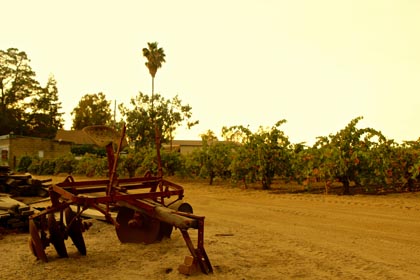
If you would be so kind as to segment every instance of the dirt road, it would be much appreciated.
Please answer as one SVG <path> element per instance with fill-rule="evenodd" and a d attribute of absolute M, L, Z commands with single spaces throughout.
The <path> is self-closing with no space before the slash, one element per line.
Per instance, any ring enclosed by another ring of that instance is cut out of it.
<path fill-rule="evenodd" d="M 420 279 L 420 194 L 409 194 L 378 196 L 349 196 L 298 194 L 276 194 L 262 191 L 237 189 L 226 187 L 187 183 L 182 183 L 186 190 L 186 198 L 193 206 L 196 214 L 206 216 L 205 233 L 205 246 L 214 268 L 214 274 L 209 276 L 203 275 L 183 276 L 176 269 L 188 252 L 181 235 L 178 231 L 173 232 L 171 239 L 153 245 L 131 244 L 121 244 L 116 236 L 113 226 L 99 221 L 94 221 L 92 228 L 84 235 L 88 252 L 87 256 L 80 256 L 70 240 L 66 241 L 70 258 L 59 259 L 53 248 L 48 247 L 46 251 L 50 260 L 47 264 L 36 260 L 28 250 L 28 234 L 12 234 L 0 236 L 0 271 L 1 279 L 150 279 Z"/>

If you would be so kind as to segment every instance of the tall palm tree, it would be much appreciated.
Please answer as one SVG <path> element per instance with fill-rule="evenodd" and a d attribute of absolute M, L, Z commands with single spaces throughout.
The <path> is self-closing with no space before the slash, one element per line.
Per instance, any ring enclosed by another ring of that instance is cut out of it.
<path fill-rule="evenodd" d="M 152 112 L 154 116 L 154 79 L 157 71 L 162 65 L 165 61 L 165 54 L 163 49 L 158 47 L 158 42 L 153 42 L 148 44 L 148 48 L 143 48 L 142 52 L 144 57 L 146 57 L 147 61 L 145 64 L 148 69 L 150 74 L 152 77 L 152 108 Z M 158 169 L 158 177 L 162 177 L 163 173 L 162 169 L 160 151 L 160 135 L 158 127 L 156 121 L 154 125 L 155 127 L 155 139 L 157 151 Z"/>
<path fill-rule="evenodd" d="M 152 77 L 152 100 L 153 102 L 154 88 L 154 80 L 157 70 L 162 67 L 162 63 L 166 62 L 165 59 L 165 54 L 163 48 L 158 48 L 158 43 L 156 42 L 149 43 L 151 42 L 148 43 L 148 48 L 143 48 L 142 53 L 143 51 L 143 56 L 146 57 L 147 61 L 145 64 L 146 66 L 149 70 L 149 72 Z"/>

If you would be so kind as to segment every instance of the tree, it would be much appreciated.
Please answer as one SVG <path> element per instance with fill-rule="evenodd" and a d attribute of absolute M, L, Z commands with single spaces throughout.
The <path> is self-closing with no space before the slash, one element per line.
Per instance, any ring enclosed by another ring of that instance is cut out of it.
<path fill-rule="evenodd" d="M 260 127 L 257 133 L 252 133 L 249 129 L 242 126 L 235 126 L 228 128 L 224 127 L 222 132 L 225 139 L 242 139 L 242 146 L 238 149 L 244 149 L 245 151 L 236 152 L 234 159 L 236 159 L 232 164 L 232 174 L 243 176 L 261 181 L 263 189 L 269 189 L 275 175 L 282 176 L 289 174 L 290 168 L 290 151 L 289 147 L 290 143 L 287 136 L 278 127 L 287 121 L 283 120 L 277 122 L 274 126 L 268 129 Z M 243 178 L 244 182 L 247 179 Z"/>
<path fill-rule="evenodd" d="M 229 166 L 231 162 L 232 152 L 235 146 L 234 142 L 219 142 L 217 138 L 210 129 L 206 134 L 201 134 L 202 142 L 202 147 L 198 153 L 201 168 L 200 173 L 201 176 L 209 178 L 209 184 L 212 185 L 215 177 L 219 177 L 225 179 L 230 177 Z"/>
<path fill-rule="evenodd" d="M 263 189 L 270 189 L 274 175 L 283 176 L 289 173 L 290 159 L 289 147 L 290 143 L 287 137 L 282 130 L 278 129 L 282 124 L 286 122 L 284 119 L 276 123 L 273 127 L 266 129 L 260 127 L 259 131 L 252 136 L 250 143 L 257 154 L 258 159 L 257 163 L 259 167 L 259 179 L 261 180 Z"/>
<path fill-rule="evenodd" d="M 319 171 L 321 178 L 332 182 L 337 180 L 343 184 L 343 194 L 350 194 L 350 183 L 353 182 L 357 185 L 364 185 L 376 177 L 380 176 L 384 177 L 386 162 L 380 162 L 389 158 L 384 153 L 383 146 L 388 144 L 385 138 L 379 131 L 369 128 L 360 129 L 356 127 L 362 116 L 352 120 L 346 127 L 335 134 L 329 135 L 329 137 L 319 137 L 317 142 L 314 146 L 318 151 L 317 161 L 315 165 Z M 377 151 L 382 151 L 379 153 L 373 153 Z"/>
<path fill-rule="evenodd" d="M 61 103 L 58 99 L 58 94 L 57 83 L 54 77 L 50 75 L 46 86 L 40 90 L 38 94 L 32 99 L 31 104 L 32 109 L 28 117 L 28 127 L 30 135 L 38 137 L 47 138 L 54 138 L 58 129 L 62 128 L 64 121 L 62 117 L 63 113 L 59 112 L 61 108 Z"/>
<path fill-rule="evenodd" d="M 39 84 L 35 79 L 35 73 L 29 64 L 30 61 L 26 53 L 15 48 L 10 48 L 6 51 L 0 50 L 0 135 L 7 134 L 11 132 L 22 135 L 27 133 L 27 129 L 26 125 L 27 121 L 27 109 L 30 108 L 30 104 L 29 104 L 31 97 L 41 91 L 41 88 Z"/>
<path fill-rule="evenodd" d="M 154 89 L 154 79 L 158 69 L 162 67 L 162 63 L 166 62 L 165 59 L 165 54 L 163 49 L 162 48 L 158 48 L 158 43 L 156 42 L 149 43 L 151 42 L 148 43 L 148 48 L 143 48 L 142 53 L 143 51 L 143 56 L 146 57 L 147 61 L 145 64 L 148 69 L 150 74 L 152 78 L 152 100 L 153 102 Z M 152 104 L 152 109 L 153 107 L 153 103 Z"/>
<path fill-rule="evenodd" d="M 237 144 L 236 148 L 233 151 L 232 156 L 232 160 L 229 168 L 231 172 L 232 179 L 235 181 L 242 181 L 246 188 L 248 183 L 253 183 L 257 181 L 259 167 L 257 163 L 258 159 L 257 154 L 251 143 L 251 139 L 253 134 L 251 130 L 247 127 L 241 126 L 234 126 L 230 127 L 222 127 L 222 135 L 226 140 Z"/>
<path fill-rule="evenodd" d="M 163 48 L 158 48 L 158 42 L 154 42 L 152 43 L 148 43 L 148 48 L 143 48 L 142 52 L 144 57 L 146 57 L 147 61 L 145 64 L 148 69 L 150 74 L 152 77 L 152 86 L 151 111 L 154 112 L 154 80 L 157 70 L 161 67 L 163 62 L 165 62 L 165 56 Z M 158 169 L 158 176 L 162 176 L 161 156 L 160 153 L 160 138 L 158 126 L 156 122 L 155 122 L 154 127 L 155 135 L 155 139 L 157 154 L 157 160 L 159 164 Z M 153 115 L 151 120 L 156 121 Z"/>
<path fill-rule="evenodd" d="M 386 171 L 388 184 L 394 188 L 400 191 L 415 191 L 416 189 L 415 185 L 418 184 L 420 177 L 420 139 L 416 141 L 405 141 L 400 145 L 395 144 L 391 140 L 391 150 L 390 148 L 392 154 L 389 158 L 390 162 Z"/>
<path fill-rule="evenodd" d="M 106 100 L 106 96 L 101 92 L 97 94 L 87 94 L 83 96 L 79 102 L 77 107 L 74 108 L 71 114 L 74 115 L 72 129 L 82 129 L 87 126 L 98 125 L 108 125 L 112 124 L 112 119 L 111 108 L 110 106 L 111 102 Z"/>
<path fill-rule="evenodd" d="M 154 101 L 152 102 L 151 97 L 140 92 L 136 97 L 131 99 L 130 103 L 132 109 L 126 108 L 123 103 L 119 105 L 119 109 L 122 115 L 125 117 L 127 125 L 127 136 L 135 145 L 136 149 L 137 149 L 143 146 L 154 146 L 156 142 L 156 137 L 158 137 L 159 143 L 169 143 L 173 138 L 174 131 L 186 121 L 188 128 L 198 123 L 198 121 L 190 121 L 192 115 L 191 110 L 192 108 L 188 105 L 183 105 L 181 100 L 176 95 L 172 100 L 166 99 L 158 94 L 153 95 Z M 153 109 L 151 103 L 156 103 Z M 156 134 L 160 131 L 159 135 Z"/>

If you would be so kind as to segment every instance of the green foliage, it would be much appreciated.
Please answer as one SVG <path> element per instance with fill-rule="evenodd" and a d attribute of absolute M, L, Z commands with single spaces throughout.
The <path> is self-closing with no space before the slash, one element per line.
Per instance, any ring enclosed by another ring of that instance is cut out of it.
<path fill-rule="evenodd" d="M 157 70 L 162 67 L 162 63 L 165 62 L 165 54 L 163 48 L 158 48 L 158 43 L 156 42 L 149 43 L 151 42 L 148 43 L 148 48 L 143 48 L 142 52 L 144 57 L 146 57 L 147 61 L 145 64 L 146 66 L 149 70 L 149 72 L 152 77 L 154 80 Z"/>
<path fill-rule="evenodd" d="M 40 90 L 40 85 L 35 79 L 35 73 L 32 69 L 29 64 L 30 61 L 25 52 L 22 52 L 15 48 L 10 48 L 6 51 L 0 50 L 0 131 L 0 135 L 8 134 L 12 131 L 16 134 L 26 134 L 26 115 L 25 111 L 29 104 L 27 100 Z"/>
<path fill-rule="evenodd" d="M 175 130 L 185 121 L 188 128 L 198 123 L 198 121 L 191 122 L 191 107 L 188 105 L 183 105 L 180 99 L 176 95 L 172 100 L 166 99 L 158 94 L 154 95 L 154 81 L 157 71 L 165 61 L 165 54 L 163 49 L 158 47 L 158 42 L 149 42 L 147 48 L 143 48 L 142 52 L 147 61 L 145 64 L 152 78 L 152 92 L 151 97 L 140 92 L 139 95 L 131 99 L 130 104 L 133 108 L 129 109 L 123 104 L 118 105 L 121 113 L 125 118 L 127 123 L 127 134 L 130 141 L 134 143 L 136 149 L 145 146 L 155 146 L 157 140 L 161 143 L 172 142 Z"/>
<path fill-rule="evenodd" d="M 231 178 L 230 167 L 233 152 L 236 145 L 231 142 L 219 142 L 217 138 L 212 131 L 209 131 L 205 134 L 201 135 L 202 139 L 202 147 L 183 157 L 183 168 L 178 172 L 185 176 L 205 178 L 209 178 L 209 184 L 212 185 L 215 178 L 218 177 L 223 179 L 227 179 Z"/>
<path fill-rule="evenodd" d="M 218 177 L 225 179 L 230 178 L 230 174 L 229 167 L 231 162 L 232 152 L 234 147 L 234 143 L 230 142 L 219 142 L 217 138 L 212 131 L 208 131 L 207 134 L 201 135 L 202 139 L 202 148 L 198 152 L 199 159 L 201 168 L 199 173 L 201 177 L 209 178 L 209 184 L 212 185 L 215 178 Z"/>
<path fill-rule="evenodd" d="M 78 160 L 72 154 L 68 154 L 55 159 L 41 159 L 38 157 L 25 157 L 21 159 L 22 166 L 27 165 L 30 161 L 30 164 L 27 168 L 27 172 L 38 175 L 53 175 L 61 173 L 74 174 L 78 175 L 91 176 L 108 176 L 108 170 L 107 159 L 102 157 L 98 157 L 94 155 L 86 154 L 85 156 Z"/>
<path fill-rule="evenodd" d="M 71 153 L 77 156 L 82 156 L 88 153 L 91 154 L 99 156 L 106 156 L 106 152 L 105 148 L 101 147 L 96 147 L 98 146 L 87 144 L 83 144 L 85 145 L 73 145 L 71 148 Z"/>
<path fill-rule="evenodd" d="M 87 94 L 83 96 L 79 102 L 77 107 L 75 107 L 71 113 L 71 115 L 74 115 L 72 128 L 80 130 L 87 126 L 100 125 L 107 125 L 112 124 L 112 116 L 111 112 L 110 101 L 106 101 L 106 96 L 102 92 L 95 94 Z"/>
<path fill-rule="evenodd" d="M 109 172 L 108 166 L 108 162 L 106 158 L 95 156 L 97 155 L 85 154 L 82 158 L 78 160 L 77 164 L 73 170 L 75 174 L 82 175 L 90 177 L 97 176 L 108 176 L 108 170 Z"/>
<path fill-rule="evenodd" d="M 77 160 L 75 158 L 73 154 L 68 154 L 63 156 L 62 156 L 54 160 L 55 164 L 54 174 L 64 173 L 71 174 L 73 173 L 75 168 L 77 164 Z"/>
<path fill-rule="evenodd" d="M 17 170 L 19 172 L 28 172 L 29 166 L 30 166 L 32 162 L 32 158 L 29 156 L 23 156 L 19 161 L 19 162 Z"/>
<path fill-rule="evenodd" d="M 183 173 L 184 165 L 182 158 L 179 152 L 162 150 L 161 157 L 162 165 L 164 174 L 168 176 L 173 176 L 178 173 Z"/>
<path fill-rule="evenodd" d="M 379 151 L 386 143 L 386 139 L 380 132 L 370 128 L 359 129 L 355 126 L 363 117 L 359 117 L 352 120 L 346 127 L 335 134 L 328 137 L 320 137 L 314 147 L 318 150 L 318 154 L 316 166 L 320 173 L 321 178 L 328 181 L 333 181 L 337 180 L 343 184 L 343 194 L 350 194 L 350 183 L 353 182 L 359 186 L 371 183 L 374 177 L 383 175 L 377 167 L 380 163 L 381 158 L 376 154 L 376 158 L 373 158 L 373 151 Z M 373 159 L 377 165 L 372 164 Z"/>
<path fill-rule="evenodd" d="M 236 152 L 236 156 L 245 164 L 238 164 L 238 160 L 234 165 L 231 165 L 232 169 L 232 173 L 236 176 L 240 174 L 249 178 L 261 181 L 263 189 L 269 189 L 275 175 L 284 176 L 290 172 L 290 151 L 289 147 L 290 143 L 287 136 L 279 128 L 286 120 L 282 120 L 277 122 L 274 126 L 268 129 L 260 127 L 257 133 L 252 133 L 249 129 L 242 126 L 235 126 L 228 128 L 223 128 L 223 134 L 226 139 L 241 139 L 242 149 L 245 149 L 245 152 Z M 235 170 L 236 167 L 240 170 Z M 244 182 L 247 179 L 243 178 Z"/>
<path fill-rule="evenodd" d="M 257 175 L 258 167 L 254 161 L 252 155 L 248 152 L 244 146 L 238 144 L 232 151 L 232 155 L 231 162 L 229 166 L 229 169 L 231 173 L 231 179 L 235 182 L 242 182 L 246 187 L 248 183 L 253 183 L 257 181 Z"/>
<path fill-rule="evenodd" d="M 202 147 L 186 155 L 161 149 L 162 167 L 166 176 L 178 175 L 205 178 L 212 184 L 215 178 L 230 179 L 235 182 L 251 183 L 260 182 L 263 189 L 270 189 L 274 178 L 297 182 L 309 190 L 316 184 L 323 183 L 327 192 L 333 184 L 341 183 L 344 194 L 349 194 L 355 190 L 376 193 L 386 191 L 414 191 L 419 189 L 420 181 L 420 141 L 405 142 L 401 145 L 387 139 L 377 130 L 370 128 L 357 128 L 361 117 L 353 120 L 344 128 L 329 136 L 319 137 L 317 142 L 311 147 L 305 146 L 304 143 L 290 144 L 288 138 L 280 128 L 284 120 L 269 128 L 259 128 L 257 132 L 251 132 L 248 128 L 237 126 L 223 129 L 225 141 L 219 141 L 212 131 L 202 135 Z M 22 157 L 19 162 L 18 170 L 39 174 L 51 175 L 59 173 L 68 173 L 87 176 L 108 176 L 108 163 L 106 157 L 91 154 L 80 148 L 81 159 L 77 159 L 71 154 L 52 160 L 39 159 L 38 157 Z M 130 177 L 144 175 L 147 171 L 157 175 L 158 168 L 156 148 L 149 146 L 126 149 L 127 154 L 120 154 L 118 172 L 121 177 L 126 173 Z"/>
<path fill-rule="evenodd" d="M 226 140 L 238 144 L 235 148 L 232 153 L 232 161 L 229 167 L 232 177 L 233 181 L 242 181 L 245 185 L 245 186 L 249 183 L 253 183 L 259 180 L 258 175 L 259 168 L 258 161 L 258 155 L 255 151 L 255 148 L 251 142 L 252 133 L 249 129 L 242 126 L 233 126 L 229 128 L 225 127 L 222 128 L 222 135 Z"/>
<path fill-rule="evenodd" d="M 41 160 L 37 157 L 33 157 L 31 161 L 31 163 L 29 167 L 28 168 L 28 172 L 32 174 L 36 174 L 39 175 L 40 173 Z"/>
<path fill-rule="evenodd" d="M 55 170 L 55 163 L 53 160 L 49 160 L 45 159 L 43 161 L 42 159 L 40 166 L 39 175 L 53 175 Z"/>
<path fill-rule="evenodd" d="M 125 153 L 120 155 L 117 170 L 120 175 L 127 175 L 131 178 L 135 176 L 144 176 L 145 172 L 150 172 L 156 175 L 157 171 L 156 152 L 155 149 L 148 147 L 143 147 L 138 150 L 130 149 L 125 150 Z"/>
<path fill-rule="evenodd" d="M 133 150 L 129 150 L 128 154 L 121 157 L 120 158 L 119 166 L 123 171 L 128 173 L 129 177 L 139 176 L 143 176 L 146 172 L 150 172 L 153 174 L 157 174 L 158 167 L 156 157 L 156 150 L 150 147 L 143 147 L 137 151 Z M 164 174 L 168 176 L 172 176 L 178 173 L 182 174 L 184 167 L 183 160 L 181 156 L 178 152 L 174 152 L 162 150 L 161 153 L 161 160 Z"/>
<path fill-rule="evenodd" d="M 141 176 L 145 174 L 146 172 L 150 172 L 155 175 L 158 173 L 157 157 L 156 150 L 151 147 L 145 147 L 140 150 L 142 156 L 140 157 L 144 160 L 142 160 L 140 165 L 137 169 L 135 173 Z"/>
<path fill-rule="evenodd" d="M 201 152 L 202 154 L 201 148 L 197 148 L 190 153 L 186 155 L 182 156 L 184 165 L 183 172 L 179 173 L 184 177 L 188 177 L 192 178 L 201 176 L 200 175 L 200 171 L 202 168 L 203 162 L 202 164 L 201 157 Z"/>
<path fill-rule="evenodd" d="M 136 176 L 136 170 L 140 167 L 144 157 L 144 154 L 141 152 L 137 152 L 132 149 L 130 149 L 127 154 L 121 155 L 119 161 L 119 166 L 121 171 L 125 173 L 126 172 L 127 172 L 129 177 L 131 178 L 135 176 Z"/>
<path fill-rule="evenodd" d="M 50 78 L 45 88 L 42 87 L 36 79 L 35 74 L 29 63 L 30 61 L 26 53 L 15 48 L 10 48 L 6 51 L 0 50 L 0 135 L 8 134 L 12 132 L 17 135 L 24 135 L 53 138 L 57 129 L 61 128 L 63 121 L 61 117 L 62 113 L 57 112 L 61 108 L 57 96 L 58 93 L 54 78 Z"/>
<path fill-rule="evenodd" d="M 388 184 L 400 190 L 407 190 L 411 191 L 414 190 L 414 184 L 417 183 L 418 185 L 420 170 L 420 141 L 408 141 L 410 142 L 405 142 L 401 145 L 396 145 L 394 142 L 394 146 L 391 150 L 391 155 L 389 158 L 389 163 L 387 173 Z"/>
<path fill-rule="evenodd" d="M 57 83 L 53 76 L 50 76 L 47 83 L 46 87 L 41 89 L 37 95 L 31 100 L 32 111 L 28 118 L 28 123 L 27 123 L 30 135 L 39 137 L 44 138 L 54 138 L 58 129 L 62 128 L 64 121 L 62 117 L 63 113 L 58 112 L 62 108 L 58 98 L 58 94 Z"/>
<path fill-rule="evenodd" d="M 54 160 L 42 159 L 33 156 L 31 165 L 28 167 L 28 171 L 32 174 L 43 175 L 53 175 L 54 173 L 55 168 L 55 164 Z"/>
<path fill-rule="evenodd" d="M 290 173 L 288 177 L 286 177 L 286 181 L 295 180 L 297 183 L 307 185 L 311 180 L 312 175 L 315 179 L 320 177 L 314 165 L 315 164 L 314 157 L 316 150 L 308 147 L 302 143 L 298 143 L 300 144 L 295 144 L 291 146 L 290 161 Z"/>
<path fill-rule="evenodd" d="M 119 105 L 119 109 L 126 120 L 127 124 L 127 135 L 130 141 L 134 143 L 136 149 L 139 149 L 144 146 L 154 146 L 156 137 L 156 127 L 160 135 L 160 143 L 167 143 L 172 141 L 174 131 L 185 122 L 187 122 L 188 129 L 199 122 L 189 122 L 192 115 L 191 110 L 192 108 L 188 105 L 183 105 L 177 95 L 171 100 L 165 98 L 158 94 L 151 97 L 140 92 L 135 98 L 132 98 L 130 102 L 132 109 L 126 108 L 123 103 Z"/>

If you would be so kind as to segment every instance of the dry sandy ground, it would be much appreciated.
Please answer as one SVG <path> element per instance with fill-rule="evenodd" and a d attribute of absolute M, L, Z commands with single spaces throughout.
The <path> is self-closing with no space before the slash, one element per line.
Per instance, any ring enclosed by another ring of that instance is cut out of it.
<path fill-rule="evenodd" d="M 12 234 L 0 236 L 0 279 L 85 279 L 293 279 L 420 279 L 420 194 L 409 194 L 378 196 L 349 196 L 298 194 L 277 194 L 255 190 L 244 190 L 220 186 L 211 187 L 202 184 L 182 183 L 186 190 L 186 199 L 193 205 L 195 214 L 206 216 L 205 233 L 205 247 L 214 268 L 214 275 L 199 275 L 186 276 L 178 273 L 177 267 L 189 253 L 179 231 L 174 231 L 171 238 L 153 245 L 133 244 L 120 244 L 113 226 L 99 221 L 94 221 L 92 227 L 84 234 L 88 255 L 81 257 L 69 239 L 66 243 L 69 254 L 69 259 L 60 259 L 52 247 L 45 249 L 50 261 L 46 264 L 36 260 L 28 248 L 28 234 Z M 196 236 L 196 231 L 191 231 L 192 236 Z"/>

